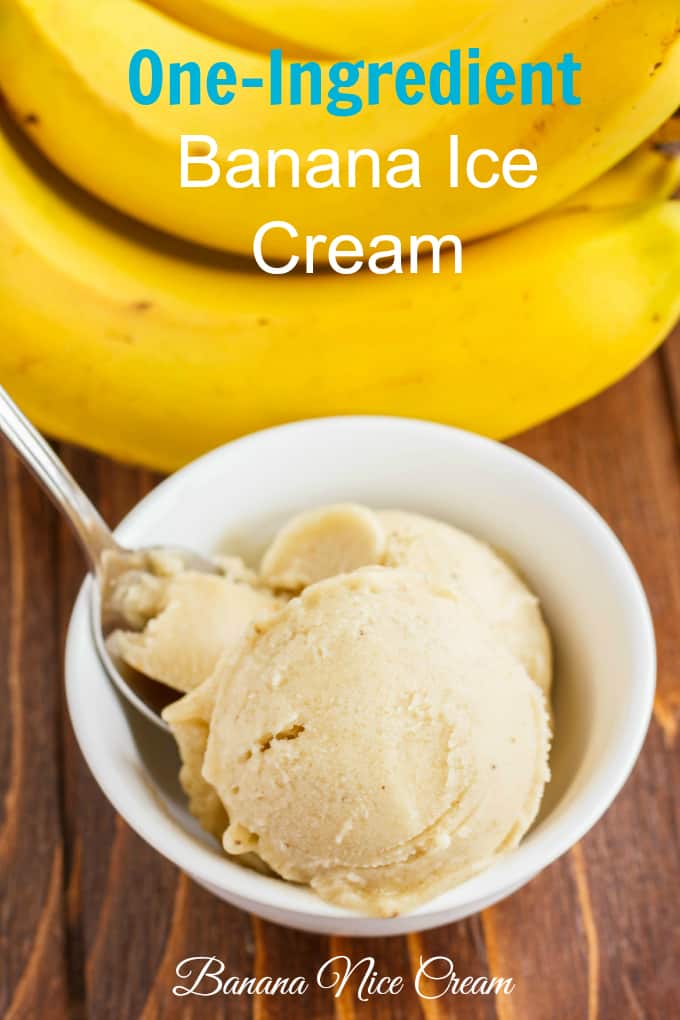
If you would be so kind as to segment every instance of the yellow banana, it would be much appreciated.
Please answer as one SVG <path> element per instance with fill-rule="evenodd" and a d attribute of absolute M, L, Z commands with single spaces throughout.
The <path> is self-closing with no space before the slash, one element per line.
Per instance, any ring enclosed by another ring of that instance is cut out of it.
<path fill-rule="evenodd" d="M 298 53 L 333 54 L 356 58 L 385 57 L 415 50 L 451 37 L 483 15 L 500 7 L 507 0 L 457 0 L 453 4 L 440 0 L 353 0 L 340 4 L 335 0 L 225 0 L 152 0 L 153 6 L 169 14 L 193 28 L 226 42 L 263 52 L 269 51 L 273 39 L 291 55 Z"/>
<path fill-rule="evenodd" d="M 270 19 L 270 24 L 259 16 L 259 7 L 253 12 L 248 4 L 248 9 L 256 17 L 245 17 L 238 3 L 232 5 L 229 0 L 151 0 L 151 5 L 189 27 L 237 48 L 263 54 L 274 48 L 282 48 L 289 57 L 316 57 L 340 53 L 335 48 L 328 49 L 324 46 L 310 48 L 304 42 L 302 33 L 292 34 L 287 23 L 275 18 Z"/>
<path fill-rule="evenodd" d="M 556 207 L 557 212 L 569 210 L 603 209 L 657 199 L 670 198 L 680 187 L 680 117 L 673 117 L 657 132 L 605 174 Z"/>
<path fill-rule="evenodd" d="M 618 209 L 546 217 L 466 249 L 463 275 L 333 276 L 270 278 L 163 238 L 111 213 L 60 177 L 18 139 L 0 135 L 0 306 L 3 310 L 0 379 L 46 431 L 121 458 L 169 470 L 237 434 L 300 417 L 350 412 L 398 414 L 441 420 L 498 437 L 517 432 L 594 394 L 632 368 L 659 343 L 680 314 L 680 203 L 660 201 Z"/>
<path fill-rule="evenodd" d="M 321 108 L 271 108 L 256 90 L 243 90 L 231 107 L 134 106 L 126 87 L 129 58 L 135 50 L 153 45 L 167 62 L 194 59 L 204 68 L 226 59 L 244 76 L 267 76 L 264 56 L 235 49 L 192 31 L 137 0 L 68 0 L 47 4 L 40 0 L 5 0 L 0 13 L 0 84 L 17 119 L 56 165 L 97 196 L 146 223 L 215 248 L 250 254 L 254 235 L 263 223 L 286 216 L 300 234 L 296 241 L 280 230 L 267 235 L 266 255 L 285 258 L 304 252 L 306 234 L 355 234 L 366 246 L 376 234 L 456 233 L 465 240 L 495 232 L 553 206 L 605 171 L 658 126 L 677 106 L 680 77 L 680 17 L 677 0 L 523 0 L 521 18 L 515 5 L 505 4 L 477 24 L 473 33 L 456 41 L 457 45 L 477 44 L 488 60 L 557 62 L 564 52 L 573 52 L 584 67 L 580 81 L 583 105 L 521 106 L 438 107 L 428 102 L 406 109 L 395 101 L 364 109 L 357 117 L 333 118 Z M 413 146 L 421 153 L 422 189 L 371 188 L 364 176 L 355 190 L 294 188 L 284 182 L 274 189 L 234 190 L 222 181 L 210 189 L 179 190 L 179 136 L 183 131 L 214 136 L 223 161 L 236 146 L 248 146 L 263 155 L 267 149 L 292 148 L 304 156 L 321 145 L 340 151 L 370 146 L 384 157 L 396 147 Z M 467 183 L 451 189 L 448 174 L 448 134 L 459 134 L 464 156 L 473 149 L 490 146 L 501 154 L 519 145 L 535 151 L 539 165 L 538 183 L 520 192 L 502 185 L 480 192 Z"/>

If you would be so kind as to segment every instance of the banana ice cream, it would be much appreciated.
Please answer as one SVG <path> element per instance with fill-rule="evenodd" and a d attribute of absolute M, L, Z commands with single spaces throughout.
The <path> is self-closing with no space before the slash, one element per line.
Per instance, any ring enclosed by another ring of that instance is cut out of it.
<path fill-rule="evenodd" d="M 326 900 L 363 913 L 386 916 L 403 912 L 475 874 L 519 842 L 536 816 L 547 780 L 550 733 L 548 702 L 552 670 L 549 637 L 535 596 L 502 557 L 463 531 L 414 514 L 343 505 L 303 513 L 284 526 L 266 551 L 259 570 L 208 578 L 187 574 L 157 581 L 136 577 L 119 582 L 118 598 L 132 623 L 114 636 L 117 653 L 133 666 L 187 693 L 164 711 L 183 758 L 180 776 L 192 813 L 235 859 L 314 889 Z"/>
<path fill-rule="evenodd" d="M 297 593 L 314 582 L 367 565 L 381 563 L 385 549 L 386 532 L 377 514 L 366 508 L 354 505 L 339 505 L 310 511 L 296 516 L 278 532 L 265 554 L 260 569 L 263 580 L 271 587 Z"/>
<path fill-rule="evenodd" d="M 190 692 L 210 676 L 222 655 L 238 644 L 251 621 L 261 610 L 272 610 L 277 601 L 271 593 L 253 586 L 248 572 L 233 574 L 233 560 L 229 572 L 218 576 L 188 571 L 160 575 L 147 570 L 131 570 L 122 574 L 113 586 L 109 605 L 125 623 L 107 639 L 110 653 L 140 672 L 181 692 Z"/>
<path fill-rule="evenodd" d="M 536 597 L 505 560 L 487 545 L 461 530 L 418 514 L 391 510 L 375 512 L 351 505 L 325 508 L 298 515 L 278 533 L 262 561 L 263 579 L 275 587 L 298 591 L 306 584 L 341 573 L 340 563 L 351 569 L 372 564 L 410 568 L 441 584 L 450 584 L 476 607 L 545 693 L 549 695 L 552 669 L 550 640 Z"/>

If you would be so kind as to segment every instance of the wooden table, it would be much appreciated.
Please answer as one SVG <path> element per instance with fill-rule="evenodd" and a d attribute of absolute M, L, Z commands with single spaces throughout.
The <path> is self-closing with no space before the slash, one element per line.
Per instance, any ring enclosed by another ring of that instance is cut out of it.
<path fill-rule="evenodd" d="M 614 806 L 584 841 L 513 897 L 467 921 L 421 935 L 373 941 L 322 938 L 285 930 L 254 919 L 208 895 L 142 843 L 113 811 L 95 785 L 75 744 L 65 709 L 62 684 L 63 634 L 84 567 L 72 538 L 41 493 L 7 449 L 0 450 L 0 810 L 0 1015 L 9 1020 L 50 1020 L 224 1017 L 394 1018 L 534 1020 L 672 1020 L 680 1014 L 680 500 L 677 445 L 680 402 L 680 334 L 626 380 L 589 403 L 520 437 L 512 444 L 554 469 L 587 497 L 618 532 L 642 575 L 656 619 L 660 668 L 655 717 L 639 764 Z M 517 988 L 511 996 L 420 999 L 408 984 L 404 993 L 362 1004 L 350 993 L 338 1000 L 313 985 L 303 999 L 230 997 L 179 999 L 172 996 L 175 965 L 186 956 L 215 954 L 226 961 L 231 974 L 313 975 L 324 960 L 342 952 L 357 960 L 372 953 L 382 971 L 410 979 L 420 955 L 452 957 L 458 974 L 513 976 Z M 151 473 L 123 467 L 77 449 L 61 447 L 62 455 L 109 520 L 116 521 L 157 481 Z"/>

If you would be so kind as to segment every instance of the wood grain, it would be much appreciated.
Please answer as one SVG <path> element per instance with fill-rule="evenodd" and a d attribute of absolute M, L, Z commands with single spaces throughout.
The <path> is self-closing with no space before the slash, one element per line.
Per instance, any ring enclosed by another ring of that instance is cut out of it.
<path fill-rule="evenodd" d="M 10 1020 L 65 1011 L 68 999 L 63 918 L 63 846 L 60 819 L 60 790 L 58 764 L 60 737 L 58 628 L 54 607 L 54 517 L 40 493 L 24 474 L 13 455 L 4 448 L 0 451 L 0 490 L 5 496 L 0 503 L 0 701 L 0 864 L 0 1015 Z"/>
<path fill-rule="evenodd" d="M 250 917 L 208 895 L 142 843 L 114 813 L 96 787 L 77 750 L 65 712 L 60 667 L 66 623 L 84 568 L 74 541 L 14 458 L 3 449 L 0 461 L 0 697 L 6 710 L 0 714 L 0 1015 L 17 1020 L 34 1017 L 105 1020 L 191 1020 L 195 1018 L 351 1020 L 392 1018 L 444 1020 L 668 1020 L 678 1014 L 680 945 L 680 755 L 680 488 L 678 472 L 680 405 L 680 334 L 659 354 L 606 394 L 515 440 L 512 444 L 555 470 L 593 502 L 620 535 L 643 578 L 655 616 L 659 649 L 659 685 L 654 721 L 639 764 L 614 806 L 582 843 L 511 898 L 464 922 L 406 938 L 371 940 L 324 938 L 288 931 Z M 272 998 L 177 999 L 172 996 L 176 964 L 186 955 L 217 954 L 236 975 L 306 975 L 312 987 L 303 1000 Z M 72 447 L 59 450 L 110 521 L 115 522 L 157 481 L 150 473 L 120 466 Z M 330 955 L 374 956 L 379 972 L 406 977 L 406 990 L 397 997 L 358 1003 L 353 989 L 339 999 L 312 984 L 317 969 Z M 511 997 L 418 998 L 411 985 L 421 957 L 451 956 L 458 974 L 512 976 L 517 988 Z"/>

